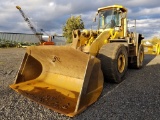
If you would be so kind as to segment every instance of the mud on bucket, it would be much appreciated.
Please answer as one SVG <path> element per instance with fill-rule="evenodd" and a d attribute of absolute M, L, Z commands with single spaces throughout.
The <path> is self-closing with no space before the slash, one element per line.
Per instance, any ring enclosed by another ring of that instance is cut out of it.
<path fill-rule="evenodd" d="M 53 110 L 71 117 L 85 110 L 88 106 L 96 101 L 100 95 L 102 91 L 103 85 L 103 77 L 100 64 L 100 61 L 96 58 L 77 50 L 70 47 L 64 46 L 32 46 L 28 47 L 23 60 L 21 66 L 19 70 L 14 84 L 10 85 L 11 88 L 29 98 L 32 100 L 37 102 Z"/>

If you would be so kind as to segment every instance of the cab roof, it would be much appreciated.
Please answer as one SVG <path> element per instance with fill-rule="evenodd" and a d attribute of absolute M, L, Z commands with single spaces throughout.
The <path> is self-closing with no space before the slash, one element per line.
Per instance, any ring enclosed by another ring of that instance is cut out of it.
<path fill-rule="evenodd" d="M 100 11 L 107 10 L 115 8 L 120 8 L 120 10 L 124 11 L 122 12 L 127 12 L 127 10 L 124 6 L 120 5 L 112 5 L 110 6 L 109 6 L 98 8 L 98 13 Z"/>

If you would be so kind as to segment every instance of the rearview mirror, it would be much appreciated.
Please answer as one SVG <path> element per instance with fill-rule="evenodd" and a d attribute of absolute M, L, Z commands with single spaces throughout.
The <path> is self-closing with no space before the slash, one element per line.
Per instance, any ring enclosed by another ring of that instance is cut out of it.
<path fill-rule="evenodd" d="M 93 18 L 93 22 L 96 22 L 96 18 L 97 17 Z"/>
<path fill-rule="evenodd" d="M 96 22 L 96 17 L 98 14 L 98 12 L 96 12 L 96 14 L 94 18 L 93 17 L 93 22 Z"/>

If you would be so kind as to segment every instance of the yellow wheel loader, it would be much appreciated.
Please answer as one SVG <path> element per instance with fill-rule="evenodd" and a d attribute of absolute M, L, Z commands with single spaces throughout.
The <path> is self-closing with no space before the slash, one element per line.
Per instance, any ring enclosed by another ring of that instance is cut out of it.
<path fill-rule="evenodd" d="M 144 47 L 144 53 L 147 54 L 159 55 L 160 53 L 160 43 L 153 44 L 147 41 L 147 43 L 146 41 L 143 45 Z"/>
<path fill-rule="evenodd" d="M 120 5 L 114 5 L 100 8 L 99 7 L 97 15 L 99 16 L 98 22 L 99 22 L 97 30 L 77 30 L 73 31 L 73 41 L 71 46 L 34 46 L 28 47 L 18 73 L 14 84 L 10 85 L 11 88 L 29 98 L 53 110 L 66 115 L 72 117 L 78 114 L 86 109 L 90 105 L 96 101 L 102 92 L 104 79 L 109 80 L 113 82 L 120 83 L 123 79 L 128 67 L 137 68 L 141 68 L 143 64 L 144 54 L 144 49 L 140 42 L 144 37 L 140 34 L 127 31 L 127 9 Z"/>

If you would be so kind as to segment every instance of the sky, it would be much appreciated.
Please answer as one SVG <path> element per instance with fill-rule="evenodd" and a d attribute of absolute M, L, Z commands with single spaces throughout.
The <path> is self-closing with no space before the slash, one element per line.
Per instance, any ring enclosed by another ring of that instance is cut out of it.
<path fill-rule="evenodd" d="M 136 18 L 136 26 L 137 32 L 143 34 L 146 40 L 147 39 L 151 39 L 153 36 L 160 37 L 160 9 L 159 0 L 0 0 L 0 32 L 26 33 L 32 33 L 32 32 L 16 7 L 17 5 L 21 7 L 24 12 L 37 30 L 38 32 L 42 28 L 46 33 L 51 34 L 55 34 L 62 35 L 62 29 L 63 25 L 65 25 L 67 19 L 72 15 L 76 16 L 81 15 L 81 17 L 84 23 L 85 27 L 85 29 L 90 29 L 96 24 L 92 22 L 95 16 L 96 12 L 99 7 L 103 7 L 111 5 L 118 4 L 122 5 L 128 9 L 129 30 L 130 29 L 135 29 L 132 27 L 135 20 Z"/>

